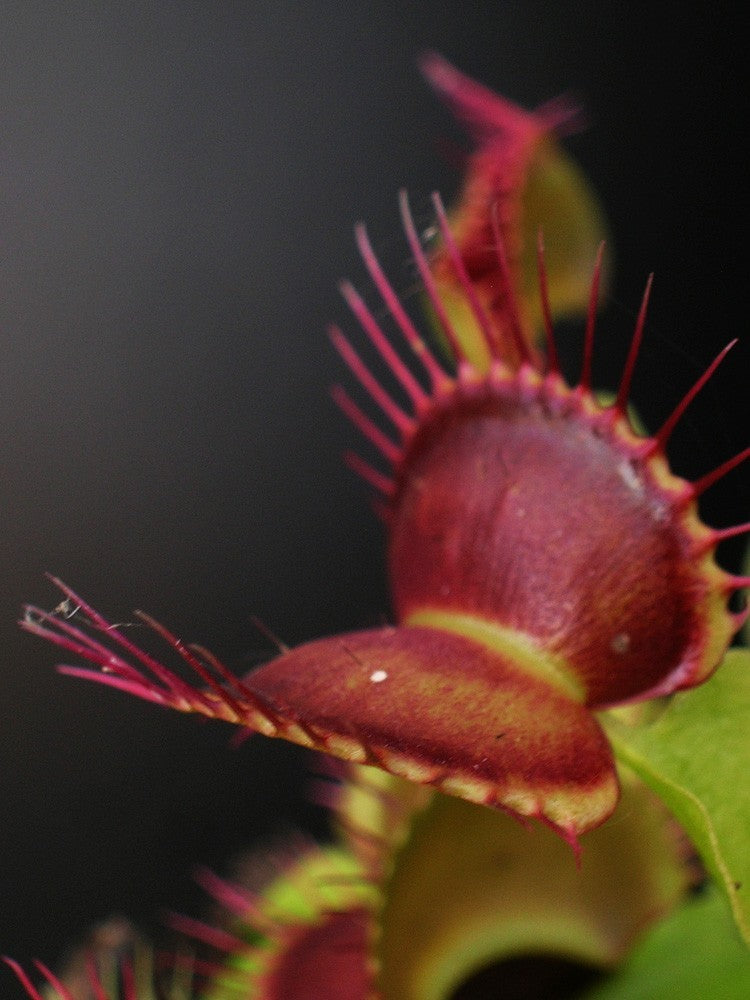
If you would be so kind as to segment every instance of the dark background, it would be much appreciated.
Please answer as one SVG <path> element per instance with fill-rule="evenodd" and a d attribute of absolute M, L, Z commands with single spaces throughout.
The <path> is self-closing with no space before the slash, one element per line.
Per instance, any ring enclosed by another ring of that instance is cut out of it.
<path fill-rule="evenodd" d="M 304 754 L 259 737 L 232 751 L 229 727 L 203 723 L 55 673 L 56 651 L 15 630 L 20 602 L 57 603 L 42 573 L 54 570 L 119 621 L 141 606 L 189 639 L 200 641 L 241 672 L 269 653 L 249 621 L 254 612 L 288 643 L 380 621 L 389 612 L 382 571 L 382 538 L 364 489 L 338 457 L 356 438 L 326 396 L 329 384 L 345 375 L 323 334 L 326 321 L 346 318 L 334 285 L 343 274 L 364 282 L 351 235 L 352 223 L 363 217 L 399 288 L 409 289 L 408 257 L 398 230 L 395 192 L 407 185 L 419 211 L 436 186 L 450 199 L 457 176 L 438 148 L 462 139 L 417 73 L 415 56 L 433 46 L 476 77 L 529 107 L 571 88 L 584 99 L 593 127 L 567 142 L 608 208 L 618 263 L 612 301 L 600 326 L 597 382 L 614 384 L 647 272 L 657 271 L 648 336 L 633 391 L 647 423 L 656 427 L 721 345 L 747 330 L 744 202 L 745 75 L 738 14 L 688 12 L 679 4 L 574 3 L 255 3 L 57 4 L 27 1 L 4 5 L 0 33 L 0 444 L 3 477 L 0 513 L 0 952 L 56 963 L 67 943 L 114 909 L 156 928 L 165 906 L 198 914 L 201 902 L 189 876 L 196 863 L 224 868 L 246 844 L 324 825 L 322 809 L 305 802 Z M 675 436 L 675 465 L 685 476 L 703 473 L 747 444 L 749 345 L 743 343 Z M 747 519 L 748 473 L 741 469 L 706 497 L 706 518 L 719 525 Z M 571 366 L 578 355 L 578 334 L 561 338 Z M 20 995 L 0 970 L 0 995 Z"/>

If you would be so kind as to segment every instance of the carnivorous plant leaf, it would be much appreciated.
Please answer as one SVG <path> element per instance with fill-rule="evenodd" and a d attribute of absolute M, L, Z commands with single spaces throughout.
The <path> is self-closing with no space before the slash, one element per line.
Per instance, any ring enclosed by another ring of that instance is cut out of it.
<path fill-rule="evenodd" d="M 546 829 L 526 830 L 515 820 L 437 793 L 415 818 L 407 842 L 393 852 L 394 871 L 385 884 L 378 953 L 382 971 L 381 988 L 385 1000 L 445 1000 L 472 972 L 505 958 L 527 954 L 561 954 L 591 966 L 608 968 L 618 962 L 651 923 L 670 911 L 684 893 L 687 879 L 676 828 L 662 805 L 639 781 L 625 776 L 622 799 L 610 822 L 582 837 L 582 854 L 578 868 L 561 840 Z"/>
<path fill-rule="evenodd" d="M 600 243 L 607 237 L 603 211 L 583 174 L 557 141 L 557 135 L 578 128 L 582 116 L 573 103 L 563 97 L 529 113 L 461 73 L 439 55 L 430 52 L 420 63 L 427 79 L 471 135 L 477 147 L 467 160 L 461 193 L 450 213 L 452 230 L 469 277 L 489 315 L 507 337 L 509 312 L 498 279 L 493 220 L 496 216 L 506 254 L 523 335 L 531 345 L 543 336 L 543 315 L 540 307 L 536 258 L 538 234 L 544 232 L 550 310 L 554 318 L 583 314 L 588 306 L 590 264 Z M 492 361 L 448 254 L 443 250 L 434 257 L 433 270 L 443 303 L 450 314 L 469 360 L 479 370 L 486 371 Z M 516 364 L 521 359 L 511 347 L 505 361 Z"/>
<path fill-rule="evenodd" d="M 584 995 L 581 1000 L 672 1000 L 677 996 L 682 1000 L 745 1000 L 750 994 L 750 954 L 735 932 L 724 897 L 713 885 L 701 896 L 686 903 L 653 929 L 636 948 L 633 954 L 611 978 Z"/>
<path fill-rule="evenodd" d="M 720 669 L 708 682 L 693 692 L 675 695 L 653 722 L 633 728 L 615 720 L 606 723 L 617 757 L 633 769 L 668 805 L 695 845 L 707 867 L 728 898 L 736 923 L 743 938 L 750 946 L 750 727 L 750 649 L 730 649 Z"/>

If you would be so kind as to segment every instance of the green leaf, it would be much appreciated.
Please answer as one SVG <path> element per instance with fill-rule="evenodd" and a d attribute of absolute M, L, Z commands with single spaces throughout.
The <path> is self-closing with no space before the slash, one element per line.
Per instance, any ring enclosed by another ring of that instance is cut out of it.
<path fill-rule="evenodd" d="M 630 728 L 612 717 L 602 717 L 618 759 L 632 768 L 663 800 L 683 826 L 717 883 L 723 887 L 742 937 L 750 946 L 750 649 L 732 649 L 715 675 L 701 687 L 675 695 L 660 715 L 648 725 Z"/>
<path fill-rule="evenodd" d="M 678 997 L 682 1000 L 745 1000 L 750 994 L 750 956 L 735 931 L 723 897 L 713 886 L 705 895 L 682 906 L 650 933 L 620 970 L 603 984 L 585 995 L 585 1000 L 673 1000 Z"/>

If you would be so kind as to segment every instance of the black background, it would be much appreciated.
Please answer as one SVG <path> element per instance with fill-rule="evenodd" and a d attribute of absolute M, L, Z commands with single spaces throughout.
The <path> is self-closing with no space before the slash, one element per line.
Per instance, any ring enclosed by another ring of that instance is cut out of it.
<path fill-rule="evenodd" d="M 656 427 L 718 349 L 747 328 L 744 204 L 745 72 L 737 13 L 621 3 L 278 3 L 53 4 L 27 0 L 4 6 L 0 34 L 0 450 L 3 471 L 0 530 L 0 952 L 54 963 L 90 922 L 117 910 L 155 928 L 164 906 L 198 913 L 201 901 L 189 875 L 198 862 L 222 869 L 244 845 L 304 827 L 322 830 L 323 811 L 305 800 L 304 755 L 259 737 L 232 751 L 229 727 L 203 723 L 54 673 L 55 651 L 17 631 L 13 621 L 23 600 L 57 603 L 42 573 L 54 570 L 117 620 L 139 605 L 242 672 L 270 652 L 249 621 L 254 612 L 288 643 L 381 621 L 388 613 L 380 529 L 363 488 L 338 457 L 356 438 L 328 400 L 328 385 L 345 375 L 322 332 L 330 318 L 349 323 L 334 286 L 346 274 L 367 290 L 350 231 L 362 217 L 399 288 L 409 289 L 408 256 L 399 233 L 395 195 L 405 185 L 421 212 L 433 187 L 451 198 L 457 175 L 439 147 L 463 139 L 417 73 L 415 56 L 434 46 L 469 73 L 529 108 L 570 88 L 582 97 L 592 128 L 567 142 L 608 207 L 618 263 L 611 303 L 600 325 L 597 383 L 614 384 L 647 272 L 657 271 L 648 336 L 633 389 L 647 424 Z M 741 344 L 675 435 L 675 466 L 684 475 L 700 475 L 748 443 L 748 342 Z M 706 519 L 719 525 L 747 519 L 747 471 L 737 471 L 706 497 Z M 562 346 L 574 371 L 580 336 L 564 334 Z M 0 970 L 0 996 L 20 994 Z"/>

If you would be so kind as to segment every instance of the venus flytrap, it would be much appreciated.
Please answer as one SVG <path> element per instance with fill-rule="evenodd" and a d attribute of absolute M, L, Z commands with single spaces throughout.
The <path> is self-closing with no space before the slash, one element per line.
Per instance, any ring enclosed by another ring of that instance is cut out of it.
<path fill-rule="evenodd" d="M 728 598 L 747 581 L 718 569 L 712 554 L 720 539 L 744 527 L 712 532 L 698 520 L 696 502 L 701 493 L 750 454 L 747 450 L 692 484 L 673 475 L 664 449 L 678 420 L 729 350 L 721 352 L 655 435 L 643 439 L 633 432 L 626 413 L 628 390 L 645 321 L 645 297 L 619 389 L 612 405 L 602 407 L 590 389 L 598 268 L 592 282 L 581 383 L 570 389 L 556 367 L 539 367 L 515 316 L 507 321 L 521 365 L 509 368 L 480 303 L 473 303 L 492 363 L 486 376 L 472 366 L 446 313 L 443 333 L 457 355 L 455 375 L 441 366 L 404 312 L 391 307 L 402 334 L 428 375 L 429 389 L 423 389 L 359 299 L 353 305 L 369 336 L 412 401 L 409 413 L 382 387 L 338 329 L 331 335 L 344 360 L 396 431 L 388 438 L 345 392 L 337 394 L 342 407 L 393 468 L 388 476 L 357 457 L 351 462 L 382 496 L 388 532 L 390 583 L 398 625 L 308 642 L 238 680 L 212 656 L 186 646 L 162 626 L 143 616 L 208 686 L 194 687 L 135 647 L 128 637 L 62 584 L 63 596 L 79 608 L 90 631 L 37 608 L 27 608 L 23 627 L 84 656 L 102 669 L 63 668 L 180 710 L 197 712 L 363 764 L 374 764 L 414 782 L 548 823 L 577 847 L 579 835 L 601 824 L 617 805 L 618 787 L 612 752 L 595 712 L 699 685 L 712 674 L 745 616 L 728 610 Z M 389 303 L 393 292 L 367 244 L 361 241 L 370 272 Z M 452 253 L 447 221 L 436 198 L 439 223 Z M 428 262 L 414 243 L 419 268 L 427 276 Z M 427 280 L 437 316 L 441 299 Z M 408 233 L 413 228 L 405 199 L 402 203 Z M 513 301 L 509 283 L 501 298 Z"/>
<path fill-rule="evenodd" d="M 404 232 L 437 334 L 419 329 L 395 293 L 361 225 L 355 234 L 368 274 L 393 322 L 392 334 L 351 283 L 342 284 L 343 297 L 401 394 L 386 388 L 345 333 L 333 327 L 330 338 L 361 390 L 334 389 L 334 399 L 369 444 L 374 458 L 349 455 L 349 463 L 374 488 L 386 527 L 394 625 L 308 642 L 238 679 L 208 651 L 185 643 L 147 615 L 139 614 L 198 681 L 147 652 L 58 580 L 71 617 L 27 606 L 21 625 L 94 665 L 59 668 L 166 706 L 230 722 L 267 736 L 283 738 L 344 761 L 336 811 L 341 845 L 329 851 L 307 848 L 269 884 L 251 892 L 209 876 L 205 883 L 230 912 L 224 929 L 177 917 L 175 926 L 219 953 L 198 994 L 208 1000 L 361 1000 L 439 1000 L 450 997 L 476 970 L 520 954 L 559 954 L 611 974 L 655 921 L 687 907 L 692 916 L 670 933 L 690 935 L 713 909 L 685 903 L 691 842 L 731 906 L 738 932 L 750 943 L 750 769 L 748 653 L 727 648 L 747 615 L 734 609 L 734 595 L 749 582 L 718 567 L 717 544 L 750 527 L 707 528 L 698 517 L 699 496 L 750 456 L 748 448 L 691 484 L 672 471 L 665 451 L 676 424 L 729 351 L 729 343 L 652 436 L 642 434 L 630 421 L 627 401 L 646 322 L 649 279 L 620 382 L 606 404 L 592 386 L 596 312 L 604 284 L 603 221 L 595 199 L 553 137 L 575 118 L 565 103 L 529 115 L 474 83 L 433 54 L 423 61 L 424 72 L 478 141 L 457 205 L 451 213 L 433 196 L 438 247 L 425 251 L 405 194 L 399 199 Z M 578 311 L 587 316 L 579 384 L 569 386 L 561 376 L 552 318 Z M 650 974 L 657 949 L 626 975 Z M 750 980 L 750 960 L 737 959 L 741 983 Z"/>
<path fill-rule="evenodd" d="M 508 323 L 517 321 L 527 343 L 537 344 L 544 330 L 543 304 L 538 292 L 537 239 L 542 229 L 547 247 L 545 259 L 547 299 L 555 317 L 579 316 L 588 307 L 590 266 L 599 245 L 607 238 L 606 221 L 598 199 L 576 164 L 567 154 L 557 139 L 582 127 L 584 116 L 573 100 L 563 97 L 551 101 L 531 113 L 524 110 L 467 77 L 436 53 L 427 53 L 420 65 L 429 82 L 469 133 L 476 145 L 467 161 L 459 198 L 450 214 L 451 226 L 471 288 L 505 340 L 503 356 L 506 363 L 516 365 L 522 360 L 510 341 Z M 432 269 L 442 302 L 462 340 L 462 348 L 476 369 L 486 371 L 491 359 L 476 323 L 476 316 L 450 255 L 443 250 L 432 259 Z M 497 273 L 498 261 L 494 224 L 499 225 L 515 306 L 504 300 Z"/>

